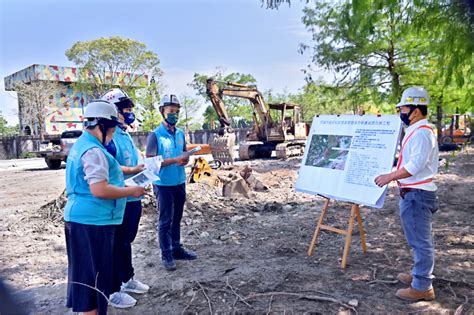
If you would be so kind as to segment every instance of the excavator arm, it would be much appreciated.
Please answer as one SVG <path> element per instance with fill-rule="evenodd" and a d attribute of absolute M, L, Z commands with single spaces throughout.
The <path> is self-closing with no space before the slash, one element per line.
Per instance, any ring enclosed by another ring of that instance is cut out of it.
<path fill-rule="evenodd" d="M 224 102 L 221 97 L 219 87 L 213 79 L 208 79 L 206 85 L 206 93 L 210 99 L 213 106 L 218 116 L 218 121 L 219 119 L 221 129 L 227 128 L 231 125 L 231 121 L 226 109 Z"/>
<path fill-rule="evenodd" d="M 265 130 L 264 126 L 272 125 L 271 117 L 268 113 L 269 110 L 266 105 L 263 97 L 256 87 L 232 82 L 221 82 L 214 80 L 212 78 L 207 80 L 206 92 L 209 97 L 214 108 L 219 117 L 219 121 L 222 129 L 230 125 L 230 119 L 225 108 L 225 104 L 222 98 L 223 96 L 227 96 L 241 98 L 249 100 L 253 109 L 253 114 L 255 122 L 255 126 L 256 132 L 263 136 L 264 136 Z M 221 83 L 224 87 L 220 88 L 217 83 Z"/>

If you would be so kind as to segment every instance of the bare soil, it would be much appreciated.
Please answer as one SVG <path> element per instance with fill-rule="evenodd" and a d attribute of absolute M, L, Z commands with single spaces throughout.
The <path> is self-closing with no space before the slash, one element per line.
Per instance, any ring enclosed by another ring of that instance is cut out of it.
<path fill-rule="evenodd" d="M 234 172 L 248 165 L 269 190 L 265 192 L 254 192 L 254 198 L 223 198 L 218 188 L 199 183 L 187 185 L 188 199 L 182 224 L 183 243 L 198 253 L 199 259 L 192 262 L 178 262 L 178 270 L 167 273 L 161 266 L 156 231 L 157 216 L 153 200 L 149 196 L 144 203 L 145 210 L 134 246 L 134 262 L 137 278 L 152 286 L 148 294 L 134 296 L 139 300 L 134 308 L 123 310 L 108 309 L 112 314 L 241 313 L 315 314 L 340 313 L 410 313 L 451 314 L 472 314 L 474 297 L 474 224 L 473 220 L 474 148 L 460 154 L 443 153 L 445 160 L 436 179 L 439 189 L 440 210 L 434 215 L 433 227 L 436 246 L 435 289 L 437 301 L 411 303 L 397 299 L 393 293 L 404 286 L 395 280 L 397 273 L 411 270 L 412 258 L 401 228 L 398 212 L 398 194 L 395 186 L 391 186 L 383 209 L 361 208 L 364 226 L 367 233 L 368 253 L 363 254 L 358 233 L 354 232 L 348 266 L 344 271 L 340 266 L 345 237 L 332 233 L 322 232 L 313 257 L 307 257 L 307 250 L 325 199 L 294 192 L 294 185 L 301 160 L 296 158 L 285 161 L 272 159 L 237 163 Z M 51 171 L 41 170 L 2 171 L 0 232 L 2 239 L 0 250 L 0 275 L 14 289 L 21 304 L 31 313 L 68 313 L 65 305 L 67 266 L 63 225 L 50 210 L 55 208 L 54 203 L 40 209 L 42 205 L 57 198 L 64 188 L 64 170 Z M 344 228 L 349 220 L 350 204 L 332 201 L 325 223 Z"/>

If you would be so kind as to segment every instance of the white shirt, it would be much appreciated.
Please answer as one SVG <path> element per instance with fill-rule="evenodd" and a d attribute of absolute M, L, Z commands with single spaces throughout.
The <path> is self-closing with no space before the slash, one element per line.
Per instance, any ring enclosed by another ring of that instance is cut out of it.
<path fill-rule="evenodd" d="M 418 128 L 421 126 L 428 125 L 427 119 L 423 119 L 406 128 L 404 138 L 402 142 L 402 151 L 400 155 L 402 156 L 402 161 L 400 165 L 400 169 L 403 168 L 413 176 L 398 180 L 402 184 L 415 184 L 406 187 L 421 189 L 429 191 L 437 191 L 437 186 L 432 182 L 420 184 L 416 184 L 434 178 L 438 171 L 439 157 L 438 146 L 436 137 L 433 131 L 427 128 Z"/>
<path fill-rule="evenodd" d="M 100 182 L 104 180 L 109 180 L 108 165 L 108 161 L 105 155 L 100 148 L 92 148 L 84 153 L 81 158 L 81 162 L 85 176 L 84 178 L 88 183 L 90 185 Z"/>

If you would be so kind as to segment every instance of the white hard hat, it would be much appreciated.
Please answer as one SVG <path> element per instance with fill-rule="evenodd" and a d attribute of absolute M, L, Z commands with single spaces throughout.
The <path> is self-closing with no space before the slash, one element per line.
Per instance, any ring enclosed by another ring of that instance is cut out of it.
<path fill-rule="evenodd" d="M 180 102 L 177 96 L 173 94 L 166 94 L 161 98 L 159 107 L 173 106 L 177 106 L 180 107 Z"/>
<path fill-rule="evenodd" d="M 409 105 L 422 105 L 426 106 L 430 104 L 430 100 L 428 92 L 422 87 L 411 87 L 404 90 L 400 102 L 395 106 L 398 107 Z"/>
<path fill-rule="evenodd" d="M 117 125 L 119 123 L 117 110 L 115 105 L 103 100 L 95 100 L 86 105 L 84 112 L 84 117 L 86 120 L 84 122 L 85 127 L 91 127 L 96 125 L 101 120 L 105 120 L 109 121 L 113 124 Z"/>
<path fill-rule="evenodd" d="M 134 107 L 134 104 L 132 100 L 128 95 L 126 92 L 119 88 L 113 88 L 105 93 L 100 99 L 116 105 L 118 108 L 120 110 L 124 108 Z"/>

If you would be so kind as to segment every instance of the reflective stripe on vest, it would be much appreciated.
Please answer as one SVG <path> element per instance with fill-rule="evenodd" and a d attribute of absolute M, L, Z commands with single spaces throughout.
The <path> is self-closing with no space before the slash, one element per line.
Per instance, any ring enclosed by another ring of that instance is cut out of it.
<path fill-rule="evenodd" d="M 423 128 L 430 129 L 433 134 L 434 134 L 434 132 L 433 128 L 428 125 L 422 125 L 417 128 L 411 132 L 403 143 L 400 152 L 399 158 L 397 164 L 397 170 L 399 170 L 403 159 L 403 151 L 405 147 L 406 144 L 413 134 L 419 129 Z M 414 186 L 429 183 L 433 181 L 433 179 L 428 179 L 426 180 L 414 183 L 405 184 L 401 184 L 401 183 L 397 181 L 398 185 L 401 187 Z"/>

